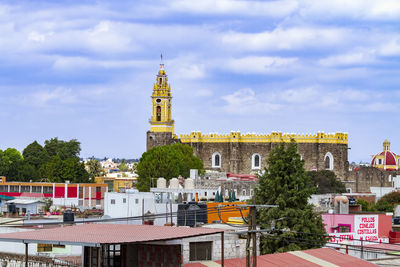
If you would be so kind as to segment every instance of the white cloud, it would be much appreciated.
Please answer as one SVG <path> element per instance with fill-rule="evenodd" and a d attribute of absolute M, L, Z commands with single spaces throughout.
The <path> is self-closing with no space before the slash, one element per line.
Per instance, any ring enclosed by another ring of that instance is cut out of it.
<path fill-rule="evenodd" d="M 376 62 L 375 53 L 375 51 L 362 51 L 358 52 L 355 52 L 330 56 L 326 58 L 319 60 L 319 64 L 326 67 L 342 66 L 355 65 L 363 65 L 370 64 Z"/>
<path fill-rule="evenodd" d="M 399 56 L 400 54 L 400 41 L 397 37 L 396 39 L 393 39 L 381 45 L 381 46 L 379 49 L 379 54 L 383 56 Z"/>
<path fill-rule="evenodd" d="M 281 90 L 271 90 L 258 93 L 249 88 L 240 89 L 231 94 L 221 97 L 224 102 L 223 109 L 228 113 L 239 114 L 245 116 L 257 113 L 265 114 L 272 113 L 276 111 L 290 113 L 299 111 L 323 113 L 335 111 L 336 112 L 353 114 L 357 112 L 392 112 L 399 109 L 398 101 L 400 101 L 399 96 L 387 100 L 387 94 L 392 94 L 388 92 L 371 96 L 375 92 L 352 89 L 343 89 L 330 91 L 317 87 L 308 87 L 304 88 L 296 88 Z"/>
<path fill-rule="evenodd" d="M 53 69 L 59 71 L 79 71 L 83 69 L 88 69 L 99 68 L 108 69 L 131 68 L 136 67 L 141 68 L 148 67 L 152 64 L 150 61 L 132 60 L 117 60 L 111 59 L 107 60 L 93 59 L 89 57 L 85 57 L 71 56 L 70 57 L 64 56 L 53 56 L 54 60 L 52 66 Z"/>
<path fill-rule="evenodd" d="M 259 33 L 245 33 L 231 32 L 223 35 L 221 40 L 223 44 L 229 45 L 231 49 L 263 51 L 274 50 L 293 50 L 313 47 L 320 48 L 326 46 L 332 47 L 349 41 L 353 39 L 351 32 L 347 29 L 343 28 L 334 28 L 330 27 L 326 28 L 318 27 L 300 27 L 284 28 L 278 27 L 273 30 Z"/>
<path fill-rule="evenodd" d="M 297 1 L 290 0 L 276 1 L 254 1 L 232 0 L 217 0 L 219 1 L 211 0 L 191 1 L 181 0 L 175 0 L 171 1 L 168 1 L 169 8 L 173 11 L 186 12 L 202 14 L 236 15 L 258 16 L 269 17 L 280 17 L 289 15 L 294 11 L 295 11 L 298 5 Z"/>
<path fill-rule="evenodd" d="M 320 0 L 316 1 L 312 0 L 303 1 L 299 12 L 306 18 L 309 17 L 323 19 L 330 19 L 340 17 L 345 17 L 353 19 L 368 20 L 391 20 L 400 18 L 400 2 L 396 0 L 350 0 L 352 1 L 344 0 Z"/>
<path fill-rule="evenodd" d="M 225 64 L 221 64 L 221 66 L 230 70 L 234 72 L 239 73 L 245 74 L 250 73 L 264 74 L 266 73 L 278 71 L 290 66 L 293 67 L 293 64 L 297 62 L 297 58 L 272 57 L 254 56 L 248 56 L 250 57 L 236 58 L 227 60 Z"/>
<path fill-rule="evenodd" d="M 232 94 L 223 96 L 222 98 L 226 104 L 223 108 L 227 114 L 238 114 L 242 115 L 253 114 L 257 113 L 258 114 L 263 114 L 268 113 L 274 110 L 279 110 L 282 106 L 279 104 L 270 103 L 269 101 L 265 99 L 261 100 L 259 96 L 250 88 L 244 88 L 238 90 Z"/>
<path fill-rule="evenodd" d="M 42 107 L 47 105 L 51 103 L 56 103 L 69 104 L 76 103 L 78 100 L 77 96 L 75 95 L 71 89 L 59 88 L 57 88 L 53 90 L 42 90 L 34 93 L 24 99 L 25 104 L 29 104 Z"/>

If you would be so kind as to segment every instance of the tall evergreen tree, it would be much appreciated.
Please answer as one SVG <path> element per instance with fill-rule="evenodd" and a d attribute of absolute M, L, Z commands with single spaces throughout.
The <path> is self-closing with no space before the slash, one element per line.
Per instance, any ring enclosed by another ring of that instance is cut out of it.
<path fill-rule="evenodd" d="M 322 222 L 321 216 L 313 211 L 312 205 L 308 204 L 308 199 L 315 189 L 311 186 L 309 176 L 305 173 L 304 163 L 297 151 L 297 144 L 293 141 L 286 145 L 282 144 L 271 150 L 267 163 L 268 167 L 265 171 L 263 175 L 259 177 L 259 184 L 255 191 L 255 198 L 257 204 L 279 205 L 279 208 L 272 208 L 259 211 L 258 222 L 266 229 L 275 229 L 271 234 L 264 236 L 261 240 L 261 252 L 264 254 L 313 248 L 324 246 L 326 240 L 322 235 L 326 235 Z"/>

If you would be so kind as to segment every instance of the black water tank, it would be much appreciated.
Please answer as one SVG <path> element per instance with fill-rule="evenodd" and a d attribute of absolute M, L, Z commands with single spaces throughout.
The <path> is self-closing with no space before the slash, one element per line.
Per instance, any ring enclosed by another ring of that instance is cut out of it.
<path fill-rule="evenodd" d="M 70 210 L 66 210 L 63 215 L 63 222 L 66 223 L 64 222 L 69 223 L 73 223 L 74 221 L 74 213 Z"/>
<path fill-rule="evenodd" d="M 207 224 L 208 220 L 207 205 L 204 203 L 190 202 L 186 204 L 179 204 L 178 207 L 178 226 L 188 226 L 192 227 L 199 223 L 201 223 Z"/>

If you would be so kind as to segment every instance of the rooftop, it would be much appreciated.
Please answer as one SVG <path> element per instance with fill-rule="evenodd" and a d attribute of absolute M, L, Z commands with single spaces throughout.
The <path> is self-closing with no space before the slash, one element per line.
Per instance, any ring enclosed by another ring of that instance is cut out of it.
<path fill-rule="evenodd" d="M 98 247 L 102 244 L 139 243 L 154 241 L 160 241 L 215 234 L 224 232 L 224 230 L 216 229 L 162 226 L 144 225 L 103 224 L 85 224 L 79 225 L 37 230 L 24 232 L 0 234 L 0 241 L 5 242 L 38 243 L 85 246 Z"/>
<path fill-rule="evenodd" d="M 300 267 L 323 266 L 328 266 L 335 267 L 342 266 L 361 267 L 376 266 L 376 265 L 355 257 L 341 253 L 329 248 L 320 248 L 318 249 L 312 249 L 300 251 L 262 255 L 257 257 L 257 262 L 258 266 L 295 266 Z M 235 267 L 246 266 L 246 258 L 238 258 L 236 259 L 226 259 L 223 264 L 228 267 Z M 202 262 L 187 264 L 185 264 L 185 267 L 190 267 L 221 266 L 221 261 L 212 262 L 213 266 L 208 262 Z"/>

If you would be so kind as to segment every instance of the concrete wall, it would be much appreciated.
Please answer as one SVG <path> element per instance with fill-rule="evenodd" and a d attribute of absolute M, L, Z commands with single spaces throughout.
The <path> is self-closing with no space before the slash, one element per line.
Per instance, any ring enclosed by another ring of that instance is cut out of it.
<path fill-rule="evenodd" d="M 138 217 L 142 216 L 142 211 L 144 206 L 144 214 L 148 211 L 154 214 L 163 214 L 171 212 L 169 204 L 161 203 L 155 203 L 153 193 L 146 192 L 130 193 L 123 193 L 107 192 L 105 195 L 104 215 L 114 218 L 131 217 Z M 155 225 L 164 225 L 167 221 L 170 222 L 171 220 L 170 215 L 157 218 L 154 222 Z M 120 223 L 138 224 L 142 224 L 142 220 L 140 219 L 121 221 Z M 177 212 L 177 204 L 172 204 L 172 212 Z M 172 216 L 172 221 L 176 224 L 177 216 Z M 111 200 L 115 200 L 115 204 L 111 204 Z"/>
<path fill-rule="evenodd" d="M 226 231 L 224 235 L 224 255 L 225 259 L 238 258 L 245 258 L 246 246 L 246 239 L 240 239 L 238 235 L 232 232 Z M 217 235 L 199 236 L 201 237 L 182 239 L 183 259 L 184 264 L 189 262 L 190 242 L 196 242 L 211 241 L 213 242 L 212 247 L 212 259 L 213 261 L 221 259 L 221 234 L 215 234 Z M 257 254 L 259 256 L 259 250 Z"/>

